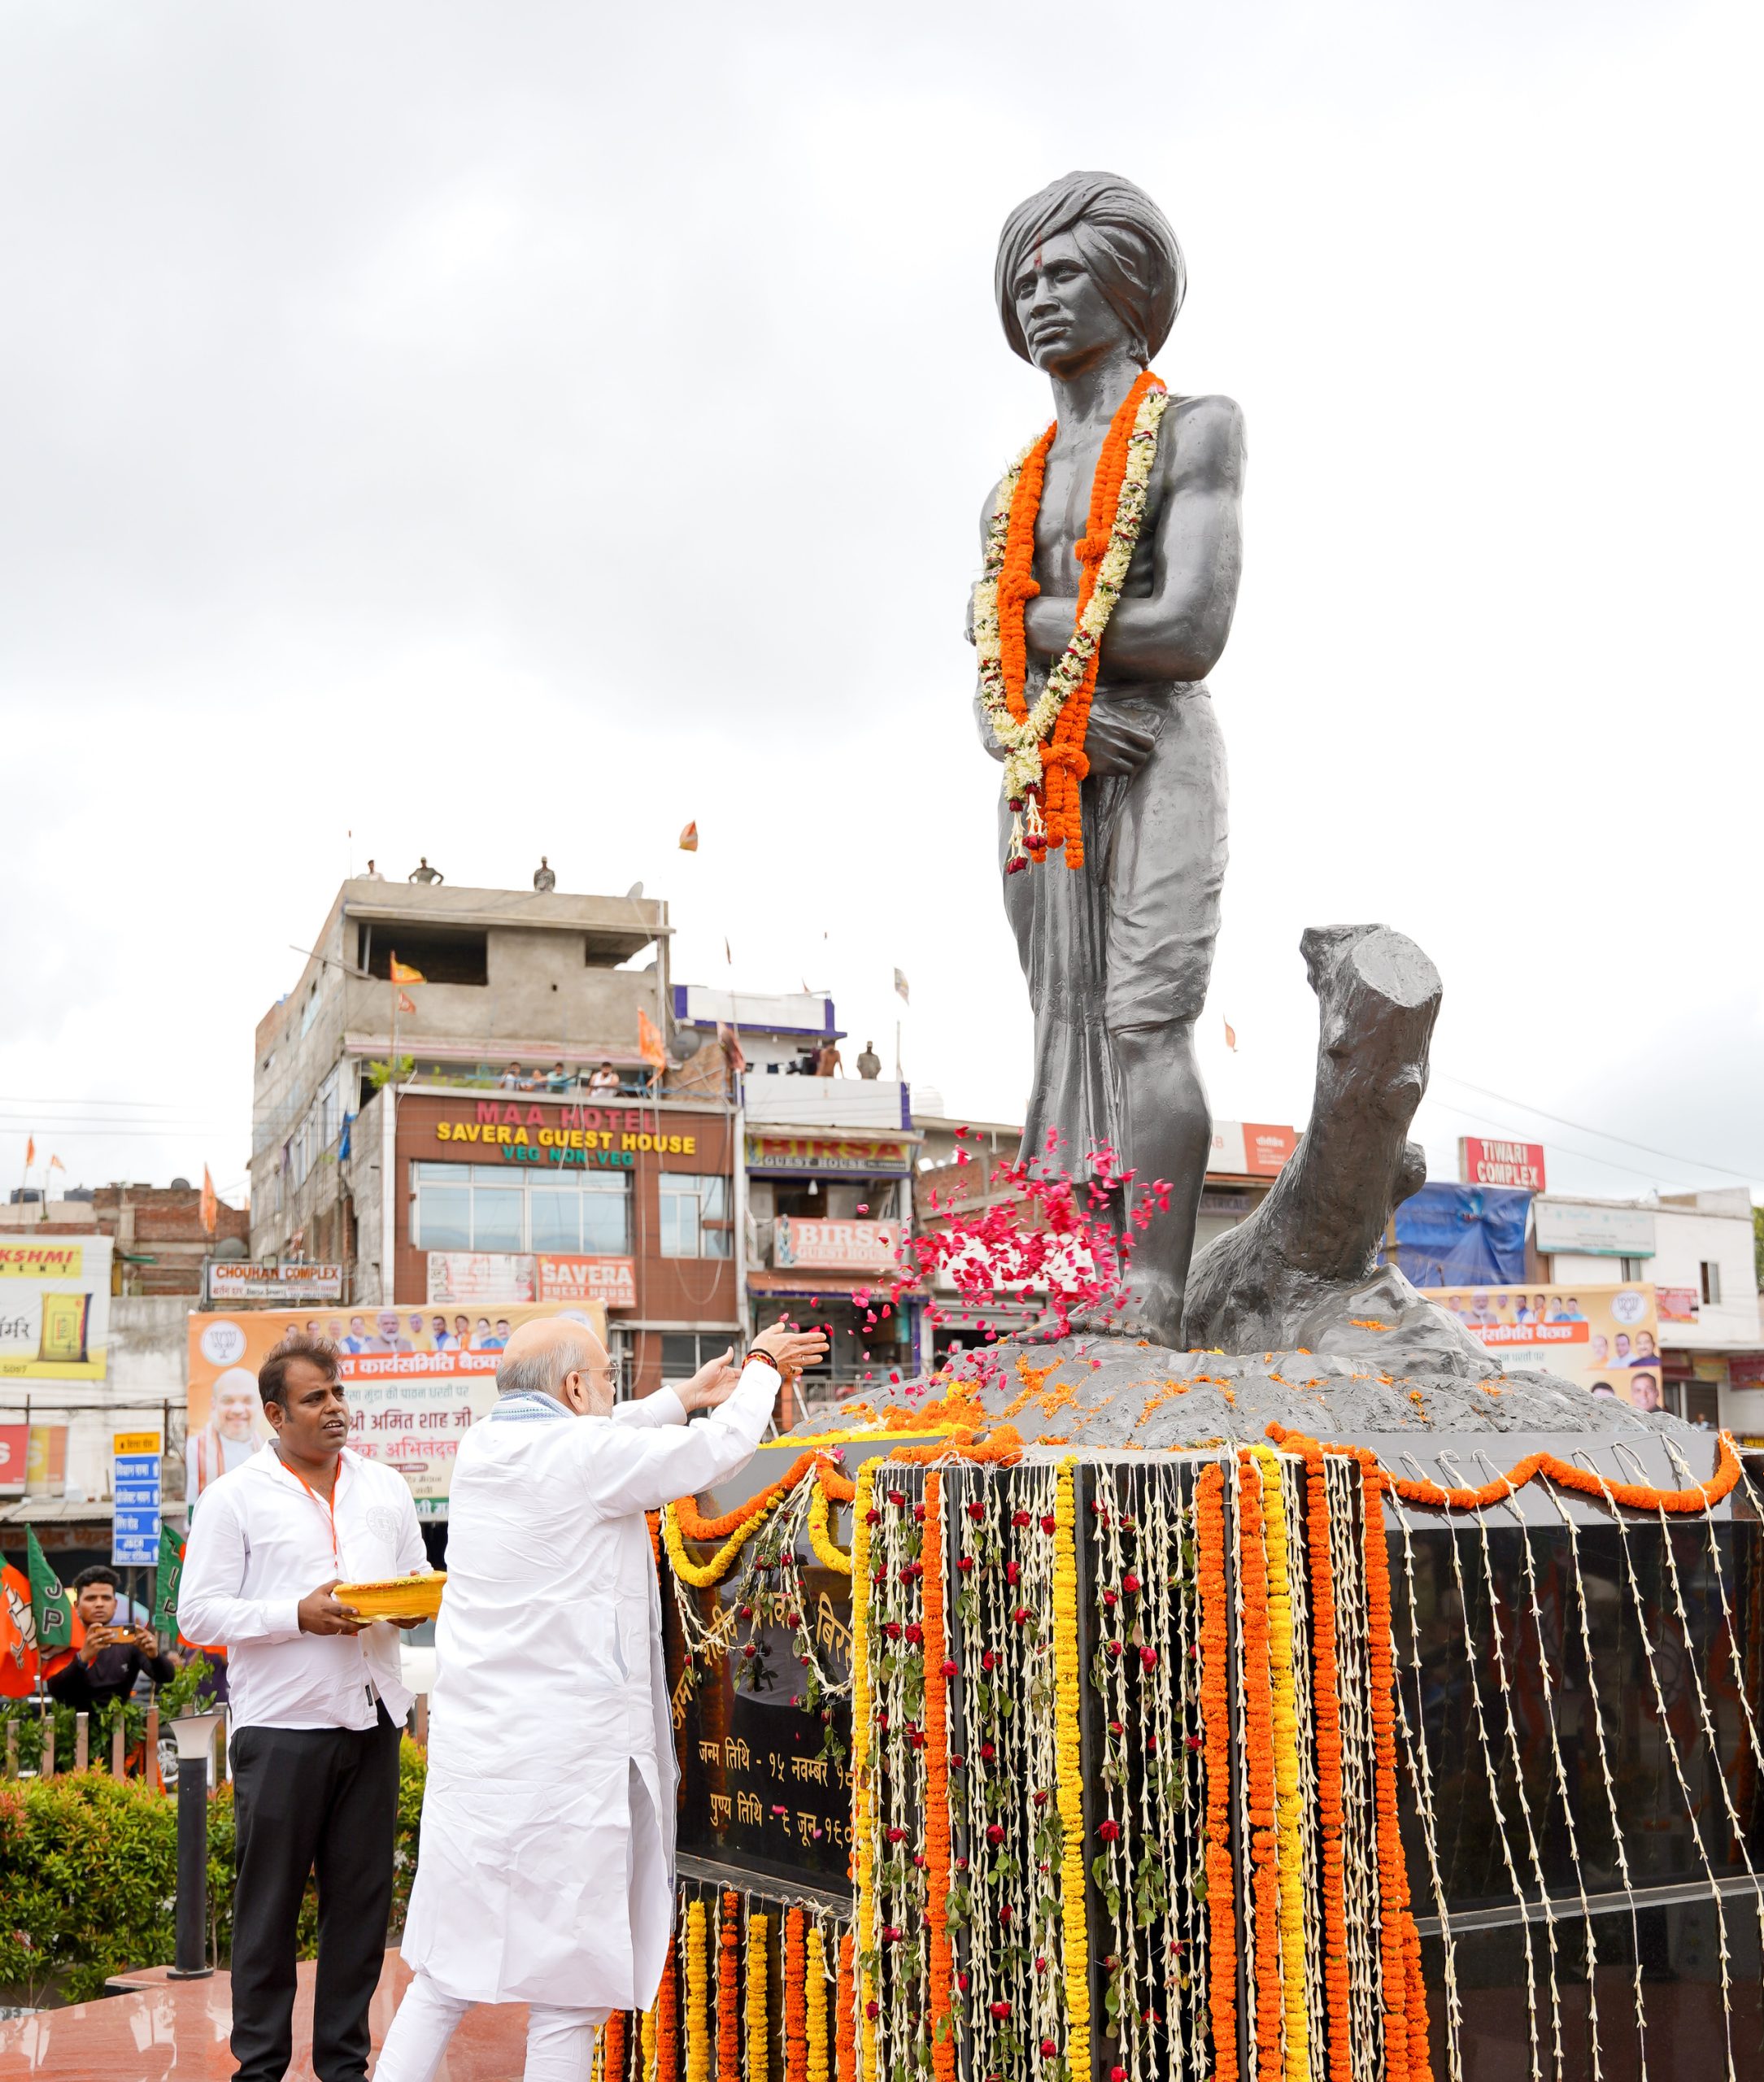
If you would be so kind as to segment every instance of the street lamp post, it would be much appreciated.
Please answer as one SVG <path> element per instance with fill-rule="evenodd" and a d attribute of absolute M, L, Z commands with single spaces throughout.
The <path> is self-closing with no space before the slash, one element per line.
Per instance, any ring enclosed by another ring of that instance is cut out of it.
<path fill-rule="evenodd" d="M 224 1718 L 218 1711 L 181 1716 L 171 1723 L 178 1755 L 177 1870 L 175 1960 L 168 1977 L 180 1980 L 207 1977 L 214 1971 L 207 1962 L 207 1897 L 208 1775 L 215 1731 Z"/>

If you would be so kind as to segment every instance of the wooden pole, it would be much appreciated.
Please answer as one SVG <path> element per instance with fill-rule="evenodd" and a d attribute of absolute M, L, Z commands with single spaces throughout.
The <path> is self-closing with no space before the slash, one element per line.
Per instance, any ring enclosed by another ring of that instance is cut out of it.
<path fill-rule="evenodd" d="M 126 1776 L 125 1731 L 124 1720 L 120 1715 L 112 1733 L 111 1753 L 111 1772 L 112 1776 L 120 1779 Z"/>
<path fill-rule="evenodd" d="M 46 1697 L 42 1731 L 41 1775 L 44 1779 L 52 1779 L 55 1771 L 54 1720 L 53 1715 L 48 1710 Z"/>
<path fill-rule="evenodd" d="M 146 1719 L 145 1775 L 155 1789 L 163 1792 L 164 1788 L 159 1766 L 159 1711 L 156 1696 L 149 1701 Z"/>
<path fill-rule="evenodd" d="M 415 1702 L 416 1724 L 414 1738 L 417 1744 L 426 1749 L 428 1740 L 429 1703 L 428 1695 L 418 1694 Z"/>
<path fill-rule="evenodd" d="M 8 1721 L 7 1731 L 6 1776 L 9 1779 L 16 1779 L 19 1771 L 19 1754 L 18 1726 L 16 1722 Z"/>
<path fill-rule="evenodd" d="M 75 1758 L 74 1768 L 76 1772 L 85 1772 L 89 1766 L 89 1715 L 82 1710 L 76 1717 Z"/>

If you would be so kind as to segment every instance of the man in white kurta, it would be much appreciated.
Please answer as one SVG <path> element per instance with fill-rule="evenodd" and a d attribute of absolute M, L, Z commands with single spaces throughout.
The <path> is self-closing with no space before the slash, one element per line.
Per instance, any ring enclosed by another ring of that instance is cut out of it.
<path fill-rule="evenodd" d="M 717 1363 L 687 1385 L 613 1409 L 612 1368 L 600 1345 L 581 1325 L 557 1318 L 521 1326 L 498 1366 L 499 1404 L 463 1440 L 451 1487 L 446 1590 L 439 1621 L 419 1863 L 402 1949 L 414 1977 L 379 2060 L 375 2082 L 431 2082 L 454 2028 L 473 2002 L 529 2004 L 527 2082 L 578 2082 L 588 2074 L 594 2028 L 613 2010 L 648 2009 L 656 1996 L 672 1927 L 677 1773 L 663 1655 L 658 1581 L 644 1513 L 726 1479 L 748 1461 L 769 1424 L 780 1381 L 822 1355 L 825 1339 L 777 1327 L 760 1336 L 739 1376 Z M 687 1425 L 687 1400 L 709 1414 Z"/>

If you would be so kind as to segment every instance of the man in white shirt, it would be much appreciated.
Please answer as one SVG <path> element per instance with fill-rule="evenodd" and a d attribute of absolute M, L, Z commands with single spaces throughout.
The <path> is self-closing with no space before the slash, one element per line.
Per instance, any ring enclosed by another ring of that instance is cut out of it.
<path fill-rule="evenodd" d="M 185 1638 L 229 1649 L 237 1871 L 231 1975 L 236 2082 L 281 2082 L 291 2059 L 298 1916 L 309 1875 L 317 1871 L 320 1917 L 311 2062 L 319 2082 L 362 2082 L 370 2049 L 368 2009 L 380 1977 L 391 1896 L 401 1731 L 413 1696 L 403 1683 L 398 1636 L 389 1623 L 363 1623 L 332 1594 L 338 1581 L 368 1581 L 426 1569 L 426 1557 L 410 1492 L 402 1476 L 345 1448 L 350 1419 L 334 1345 L 293 1333 L 264 1361 L 258 1387 L 274 1437 L 264 1450 L 209 1483 L 193 1517 L 180 1589 L 178 1625 Z"/>
<path fill-rule="evenodd" d="M 781 1382 L 825 1355 L 825 1337 L 776 1326 L 757 1339 L 738 1381 L 723 1356 L 687 1385 L 614 1408 L 612 1367 L 587 1326 L 561 1318 L 524 1323 L 512 1336 L 497 1370 L 498 1406 L 463 1440 L 451 1484 L 447 1591 L 439 1623 L 419 1866 L 401 1949 L 414 1975 L 376 2067 L 376 2082 L 432 2082 L 455 2026 L 474 2001 L 529 2004 L 525 2082 L 581 2082 L 590 2071 L 595 2028 L 613 2010 L 647 2010 L 656 2000 L 673 1920 L 676 1771 L 656 1574 L 644 1513 L 732 1476 L 750 1460 L 768 1425 Z M 687 1398 L 711 1410 L 703 1423 L 684 1423 Z"/>

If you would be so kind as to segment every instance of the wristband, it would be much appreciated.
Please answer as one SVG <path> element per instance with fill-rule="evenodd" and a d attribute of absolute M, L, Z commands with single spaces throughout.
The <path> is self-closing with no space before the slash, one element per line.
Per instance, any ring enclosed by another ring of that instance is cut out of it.
<path fill-rule="evenodd" d="M 756 1348 L 751 1348 L 747 1357 L 747 1362 L 751 1363 L 756 1361 L 769 1366 L 782 1378 L 782 1370 L 777 1360 L 768 1352 Z"/>

